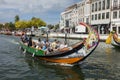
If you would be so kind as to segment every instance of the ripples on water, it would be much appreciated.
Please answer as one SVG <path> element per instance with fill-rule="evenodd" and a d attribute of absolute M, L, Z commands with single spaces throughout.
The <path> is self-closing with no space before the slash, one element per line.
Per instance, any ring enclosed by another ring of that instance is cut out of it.
<path fill-rule="evenodd" d="M 120 78 L 120 49 L 116 49 L 112 46 L 111 45 L 107 45 L 103 42 L 101 42 L 93 54 L 90 55 L 84 62 L 80 63 L 80 65 L 72 67 L 71 66 L 55 65 L 41 61 L 37 59 L 31 57 L 31 55 L 24 55 L 20 49 L 19 51 L 19 45 L 17 41 L 20 39 L 13 36 L 10 36 L 0 35 L 0 80 L 119 80 Z M 72 41 L 73 43 L 73 40 Z M 75 40 L 74 41 L 75 43 Z"/>

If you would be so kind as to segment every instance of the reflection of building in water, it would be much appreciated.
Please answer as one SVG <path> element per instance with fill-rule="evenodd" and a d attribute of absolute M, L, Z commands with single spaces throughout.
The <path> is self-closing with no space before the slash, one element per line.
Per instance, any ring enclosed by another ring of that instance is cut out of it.
<path fill-rule="evenodd" d="M 35 73 L 40 73 L 38 74 L 45 77 L 45 79 L 49 79 L 49 78 L 52 80 L 84 80 L 84 78 L 83 73 L 82 73 L 80 68 L 78 67 L 70 67 L 57 65 L 53 64 L 54 65 L 46 63 L 36 59 L 31 59 L 33 58 L 29 59 L 26 58 L 26 62 L 27 62 L 31 70 L 34 70 Z M 51 76 L 53 76 L 52 79 L 51 78 Z M 42 79 L 44 79 L 43 77 Z M 36 71 L 38 72 L 35 72 Z"/>

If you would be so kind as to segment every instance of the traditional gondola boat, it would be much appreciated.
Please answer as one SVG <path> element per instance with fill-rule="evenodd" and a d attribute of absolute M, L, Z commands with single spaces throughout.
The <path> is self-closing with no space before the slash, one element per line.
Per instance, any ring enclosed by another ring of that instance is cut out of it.
<path fill-rule="evenodd" d="M 44 54 L 44 51 L 43 50 L 39 50 L 32 47 L 29 47 L 25 45 L 22 43 L 20 43 L 21 47 L 25 50 L 23 51 L 27 51 L 27 52 L 32 54 L 33 55 L 35 56 L 33 57 L 37 57 L 43 60 L 50 62 L 56 63 L 71 64 L 75 64 L 79 63 L 79 62 L 84 60 L 85 59 L 95 50 L 99 43 L 99 36 L 97 32 L 91 27 L 88 25 L 84 23 L 80 23 L 80 25 L 82 25 L 86 27 L 88 29 L 89 33 L 88 38 L 85 39 L 81 42 L 79 42 L 71 46 L 58 50 L 49 54 Z"/>
<path fill-rule="evenodd" d="M 118 35 L 113 31 L 111 31 L 107 39 L 106 38 L 106 43 L 109 44 L 114 45 L 112 46 L 119 47 L 120 49 L 120 38 L 118 38 Z"/>

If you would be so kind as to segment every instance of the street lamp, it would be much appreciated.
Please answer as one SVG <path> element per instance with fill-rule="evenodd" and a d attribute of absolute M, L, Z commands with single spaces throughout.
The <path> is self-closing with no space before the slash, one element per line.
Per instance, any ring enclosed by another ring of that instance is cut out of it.
<path fill-rule="evenodd" d="M 67 43 L 67 31 L 65 31 L 65 43 Z"/>
<path fill-rule="evenodd" d="M 33 25 L 31 28 L 31 37 L 33 35 L 34 27 Z"/>

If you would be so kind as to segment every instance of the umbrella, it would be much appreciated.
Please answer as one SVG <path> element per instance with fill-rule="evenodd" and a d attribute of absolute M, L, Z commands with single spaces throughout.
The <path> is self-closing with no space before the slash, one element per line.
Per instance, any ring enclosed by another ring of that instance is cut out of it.
<path fill-rule="evenodd" d="M 38 29 L 49 29 L 47 27 L 41 26 L 43 27 L 39 27 Z"/>

